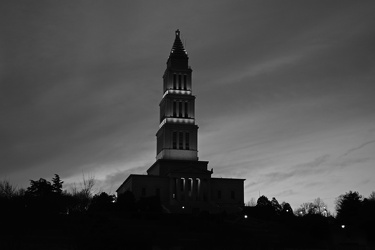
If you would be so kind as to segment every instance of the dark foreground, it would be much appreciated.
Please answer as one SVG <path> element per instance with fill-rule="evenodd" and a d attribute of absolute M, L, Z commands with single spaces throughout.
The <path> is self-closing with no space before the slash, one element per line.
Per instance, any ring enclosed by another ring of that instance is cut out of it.
<path fill-rule="evenodd" d="M 47 215 L 27 214 L 16 216 L 1 215 L 1 224 L 0 249 L 327 249 L 375 249 L 375 244 L 367 234 L 347 227 L 343 229 L 327 218 L 318 217 L 314 218 L 300 218 L 294 217 L 276 221 L 249 217 L 245 219 L 243 214 L 234 216 L 191 215 L 124 214 L 117 212 L 105 213 L 92 213 L 69 215 Z"/>

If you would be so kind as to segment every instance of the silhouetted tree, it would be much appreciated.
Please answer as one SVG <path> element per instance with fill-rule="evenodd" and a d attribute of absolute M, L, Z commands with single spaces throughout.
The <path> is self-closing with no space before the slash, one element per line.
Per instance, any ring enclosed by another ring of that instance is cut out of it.
<path fill-rule="evenodd" d="M 92 201 L 89 208 L 90 211 L 109 211 L 113 208 L 113 204 L 115 200 L 115 196 L 114 195 L 110 195 L 104 192 L 103 192 L 99 194 L 95 194 L 92 199 Z"/>
<path fill-rule="evenodd" d="M 26 195 L 27 205 L 28 210 L 32 210 L 33 212 L 42 213 L 49 213 L 54 211 L 55 204 L 53 198 L 53 188 L 50 182 L 42 178 L 41 177 L 38 181 L 30 180 L 30 185 L 27 189 L 25 195 Z"/>
<path fill-rule="evenodd" d="M 262 218 L 274 218 L 274 217 L 276 214 L 271 202 L 266 196 L 262 195 L 262 196 L 258 198 L 256 208 L 256 215 Z"/>
<path fill-rule="evenodd" d="M 297 216 L 312 215 L 319 215 L 328 217 L 329 213 L 326 205 L 321 198 L 317 197 L 313 202 L 308 202 L 301 204 L 299 208 L 297 209 L 296 209 L 295 213 Z"/>
<path fill-rule="evenodd" d="M 367 199 L 370 201 L 375 201 L 375 191 L 371 192 L 371 193 Z"/>
<path fill-rule="evenodd" d="M 364 233 L 367 237 L 369 241 L 371 241 L 375 243 L 373 237 L 375 234 L 375 226 L 374 228 L 375 220 L 375 192 L 372 192 L 368 198 L 363 199 L 362 204 L 362 206 L 360 210 L 360 214 L 359 218 L 360 224 L 361 229 L 363 229 Z"/>
<path fill-rule="evenodd" d="M 295 215 L 299 216 L 303 216 L 309 214 L 311 214 L 313 210 L 313 204 L 310 202 L 306 202 L 308 203 L 302 203 L 299 208 L 298 207 L 295 211 Z"/>
<path fill-rule="evenodd" d="M 341 195 L 337 198 L 336 203 L 336 208 L 337 216 L 336 218 L 340 221 L 347 223 L 347 222 L 352 220 L 358 215 L 361 205 L 362 201 L 362 197 L 358 192 L 354 192 L 350 191 L 342 195 Z"/>
<path fill-rule="evenodd" d="M 284 215 L 292 216 L 293 214 L 293 210 L 290 204 L 285 202 L 282 202 L 281 207 L 282 207 L 281 214 Z"/>
<path fill-rule="evenodd" d="M 23 212 L 25 207 L 25 190 L 21 188 L 19 189 L 15 186 L 11 184 L 8 180 L 4 180 L 0 181 L 0 215 L 4 215 L 7 216 L 10 214 L 15 214 L 19 212 Z"/>
<path fill-rule="evenodd" d="M 313 214 L 317 214 L 325 216 L 328 216 L 329 212 L 328 214 L 327 206 L 323 201 L 322 199 L 318 197 L 318 198 L 315 199 L 313 203 Z"/>
<path fill-rule="evenodd" d="M 54 178 L 52 180 L 52 188 L 53 192 L 58 193 L 56 194 L 61 194 L 62 192 L 62 187 L 63 181 L 61 181 L 60 176 L 57 174 L 55 174 Z"/>
<path fill-rule="evenodd" d="M 263 195 L 259 197 L 257 201 L 257 207 L 271 207 L 272 205 L 268 198 L 265 196 Z"/>
<path fill-rule="evenodd" d="M 53 191 L 53 187 L 50 182 L 42 178 L 41 177 L 38 181 L 30 180 L 30 186 L 27 188 L 26 193 L 27 195 L 35 197 L 46 197 L 50 195 Z"/>
<path fill-rule="evenodd" d="M 17 195 L 18 193 L 17 188 L 11 184 L 8 180 L 3 180 L 1 181 L 0 182 L 0 196 L 1 198 L 5 198 L 9 199 Z"/>
<path fill-rule="evenodd" d="M 92 197 L 93 189 L 95 185 L 95 179 L 92 175 L 87 178 L 83 175 L 83 180 L 80 184 L 81 188 L 79 190 L 75 184 L 75 182 L 71 188 L 71 195 L 69 198 L 69 210 L 72 212 L 83 212 L 87 211 L 89 207 L 92 200 Z"/>
<path fill-rule="evenodd" d="M 282 209 L 281 205 L 279 203 L 275 197 L 273 197 L 271 201 L 271 204 L 273 209 L 276 214 L 280 214 L 280 213 Z"/>
<path fill-rule="evenodd" d="M 246 203 L 246 206 L 250 207 L 254 207 L 258 204 L 257 203 L 254 197 L 253 197 L 250 199 L 251 200 Z"/>

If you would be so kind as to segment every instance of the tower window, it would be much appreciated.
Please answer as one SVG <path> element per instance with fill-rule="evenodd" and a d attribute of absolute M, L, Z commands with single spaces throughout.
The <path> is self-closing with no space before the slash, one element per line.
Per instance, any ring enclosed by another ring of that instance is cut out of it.
<path fill-rule="evenodd" d="M 142 196 L 146 196 L 146 189 L 143 187 L 141 191 L 142 195 Z"/>
<path fill-rule="evenodd" d="M 222 195 L 221 190 L 219 190 L 218 193 L 218 199 L 221 199 Z"/>
<path fill-rule="evenodd" d="M 183 149 L 183 132 L 179 132 L 179 149 Z"/>
<path fill-rule="evenodd" d="M 184 188 L 185 184 L 184 186 L 185 182 L 185 180 L 186 179 L 182 178 L 180 180 L 180 190 L 183 191 L 184 191 Z"/>
<path fill-rule="evenodd" d="M 177 149 L 177 132 L 173 132 L 172 145 L 173 149 Z"/>
<path fill-rule="evenodd" d="M 187 186 L 188 184 L 187 190 L 188 188 L 188 194 L 190 198 L 192 196 L 193 182 L 192 178 L 190 178 L 186 181 L 188 181 Z"/>
<path fill-rule="evenodd" d="M 188 150 L 189 150 L 190 146 L 189 143 L 190 145 L 189 141 L 190 143 L 189 133 L 187 133 L 189 132 L 185 133 L 185 149 Z"/>
<path fill-rule="evenodd" d="M 185 102 L 185 106 L 184 109 L 185 107 L 184 112 L 185 118 L 188 118 L 188 102 Z"/>
<path fill-rule="evenodd" d="M 181 102 L 179 102 L 179 117 L 182 117 L 182 107 L 183 103 Z"/>
<path fill-rule="evenodd" d="M 235 192 L 233 191 L 231 191 L 231 199 L 235 199 Z"/>
<path fill-rule="evenodd" d="M 184 75 L 184 90 L 187 90 L 187 75 Z"/>
<path fill-rule="evenodd" d="M 200 179 L 198 178 L 194 181 L 196 181 L 196 200 L 199 200 L 200 194 Z"/>
<path fill-rule="evenodd" d="M 181 76 L 179 73 L 179 77 L 178 75 L 179 79 L 178 78 L 179 83 L 179 89 L 182 89 L 182 85 L 181 87 L 182 83 Z"/>
<path fill-rule="evenodd" d="M 177 110 L 176 105 L 177 105 L 175 100 L 174 102 L 173 100 L 173 117 L 176 117 L 176 108 Z"/>
<path fill-rule="evenodd" d="M 173 74 L 173 89 L 176 89 L 176 74 Z"/>

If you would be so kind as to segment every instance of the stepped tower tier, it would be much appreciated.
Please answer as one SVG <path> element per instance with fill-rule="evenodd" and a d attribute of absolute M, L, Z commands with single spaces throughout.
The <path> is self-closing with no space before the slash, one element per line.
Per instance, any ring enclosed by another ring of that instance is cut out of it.
<path fill-rule="evenodd" d="M 189 57 L 184 47 L 180 37 L 180 30 L 175 31 L 175 39 L 167 63 L 167 67 L 163 76 L 163 96 L 159 105 L 160 109 L 160 121 L 159 129 L 157 133 L 157 159 L 182 160 L 189 160 L 198 161 L 197 136 L 198 127 L 195 123 L 195 96 L 192 95 L 192 70 L 188 64 Z"/>

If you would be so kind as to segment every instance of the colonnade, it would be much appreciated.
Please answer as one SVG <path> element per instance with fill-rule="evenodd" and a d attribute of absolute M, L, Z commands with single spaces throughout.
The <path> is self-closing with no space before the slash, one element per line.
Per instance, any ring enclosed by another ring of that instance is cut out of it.
<path fill-rule="evenodd" d="M 208 201 L 209 197 L 210 183 L 206 178 L 200 179 L 202 178 L 188 177 L 176 177 L 171 179 L 171 184 L 172 198 L 181 202 L 188 201 Z"/>

